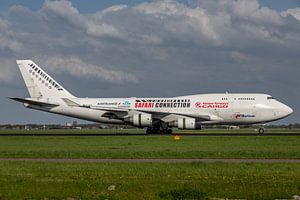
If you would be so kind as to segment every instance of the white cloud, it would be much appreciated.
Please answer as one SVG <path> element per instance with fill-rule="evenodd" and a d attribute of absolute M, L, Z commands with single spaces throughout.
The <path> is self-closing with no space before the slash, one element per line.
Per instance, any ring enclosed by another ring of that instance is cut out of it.
<path fill-rule="evenodd" d="M 219 7 L 228 9 L 229 10 L 233 11 L 234 14 L 239 17 L 244 18 L 248 18 L 252 16 L 253 14 L 259 10 L 259 5 L 258 1 L 254 0 L 240 0 L 236 1 L 228 0 L 220 0 L 219 3 Z"/>
<path fill-rule="evenodd" d="M 300 21 L 300 7 L 296 7 L 298 8 L 291 8 L 287 10 L 282 12 L 281 15 L 285 17 L 289 16 L 288 15 L 292 16 L 296 19 Z"/>
<path fill-rule="evenodd" d="M 93 15 L 96 17 L 80 14 L 79 12 L 72 4 L 71 2 L 64 0 L 53 0 L 55 1 L 46 0 L 42 10 L 42 14 L 46 19 L 50 17 L 54 17 L 54 20 L 61 20 L 62 25 L 65 20 L 74 26 L 85 30 L 88 35 L 99 37 L 103 36 L 118 37 L 122 36 L 120 32 L 116 28 L 111 25 L 104 23 L 100 17 L 99 19 L 99 15 Z M 116 12 L 125 8 L 124 6 L 114 6 L 105 10 L 104 10 L 103 14 L 112 12 Z M 61 19 L 57 19 L 58 16 Z"/>
<path fill-rule="evenodd" d="M 20 50 L 22 48 L 22 44 L 16 40 L 14 39 L 14 35 L 15 35 L 11 29 L 9 22 L 5 20 L 0 19 L 0 49 L 5 50 L 9 50 L 13 52 Z"/>
<path fill-rule="evenodd" d="M 299 21 L 287 19 L 287 15 L 297 16 L 298 9 L 290 9 L 282 13 L 266 7 L 261 7 L 256 0 L 242 0 L 234 1 L 228 0 L 202 1 L 191 1 L 195 4 L 186 4 L 171 0 L 154 1 L 141 3 L 134 6 L 116 5 L 93 13 L 83 14 L 67 0 L 55 1 L 46 0 L 42 8 L 36 11 L 20 6 L 13 7 L 0 17 L 0 59 L 10 59 L 27 58 L 32 59 L 45 58 L 46 65 L 52 63 L 60 71 L 66 71 L 74 76 L 104 80 L 110 83 L 140 82 L 140 87 L 146 87 L 148 82 L 159 85 L 164 85 L 165 77 L 181 75 L 181 81 L 191 82 L 193 79 L 201 81 L 203 85 L 212 85 L 207 77 L 218 76 L 215 72 L 220 72 L 224 69 L 222 77 L 226 76 L 232 80 L 237 79 L 228 72 L 233 70 L 237 72 L 245 73 L 245 69 L 236 63 L 246 63 L 259 71 L 266 62 L 275 63 L 271 67 L 278 67 L 278 63 L 284 60 L 296 66 L 299 58 L 294 53 L 300 51 Z M 5 66 L 0 66 L 3 71 L 8 70 Z M 175 82 L 175 87 L 179 84 Z"/>
<path fill-rule="evenodd" d="M 74 57 L 50 57 L 45 60 L 41 59 L 39 59 L 44 61 L 43 65 L 44 65 L 48 66 L 50 70 L 54 71 L 58 71 L 70 73 L 72 75 L 77 77 L 98 78 L 111 82 L 116 83 L 120 83 L 126 81 L 133 82 L 137 82 L 137 78 L 134 75 L 126 73 L 119 71 L 106 69 L 100 66 L 85 63 L 81 59 Z"/>
<path fill-rule="evenodd" d="M 187 33 L 191 31 L 195 33 L 201 34 L 208 39 L 215 41 L 220 41 L 220 36 L 214 29 L 213 22 L 212 24 L 213 17 L 206 13 L 204 9 L 198 7 L 196 8 L 190 8 L 184 5 L 171 0 L 166 0 L 164 1 L 159 1 L 148 3 L 143 3 L 135 7 L 134 9 L 142 13 L 158 18 L 157 20 L 161 20 L 168 21 L 168 23 L 164 23 L 166 29 L 174 34 L 180 34 L 182 38 Z"/>
<path fill-rule="evenodd" d="M 195 0 L 185 1 L 165 0 L 149 1 L 132 6 L 126 5 L 115 5 L 108 8 L 91 13 L 82 13 L 68 0 L 54 1 L 46 0 L 42 8 L 34 11 L 22 6 L 14 6 L 6 11 L 0 11 L 0 81 L 8 85 L 22 82 L 15 63 L 15 59 L 32 59 L 51 73 L 59 73 L 63 76 L 70 74 L 81 79 L 88 84 L 96 82 L 97 86 L 92 88 L 85 88 L 84 84 L 73 83 L 71 79 L 67 79 L 85 96 L 95 96 L 101 92 L 104 96 L 170 96 L 206 92 L 234 91 L 249 92 L 267 92 L 279 97 L 289 98 L 289 94 L 299 94 L 299 89 L 290 85 L 300 85 L 299 73 L 300 31 L 299 8 L 293 8 L 283 12 L 260 6 L 258 0 Z M 2 88 L 1 93 L 10 93 L 12 88 Z M 295 95 L 290 101 L 300 102 L 299 96 Z"/>
<path fill-rule="evenodd" d="M 107 36 L 122 37 L 122 34 L 114 27 L 110 25 L 106 24 L 98 24 L 94 22 L 88 22 L 86 23 L 87 31 L 86 29 L 88 35 L 100 37 L 103 36 Z"/>
<path fill-rule="evenodd" d="M 79 24 L 83 22 L 80 15 L 79 11 L 74 7 L 73 7 L 72 3 L 66 0 L 46 0 L 43 6 L 42 11 L 43 12 L 52 14 L 58 17 L 64 18 L 68 20 L 74 24 Z"/>
<path fill-rule="evenodd" d="M 125 9 L 129 7 L 126 5 L 114 5 L 112 6 L 107 8 L 100 12 L 103 14 L 107 14 L 113 12 L 117 12 Z"/>

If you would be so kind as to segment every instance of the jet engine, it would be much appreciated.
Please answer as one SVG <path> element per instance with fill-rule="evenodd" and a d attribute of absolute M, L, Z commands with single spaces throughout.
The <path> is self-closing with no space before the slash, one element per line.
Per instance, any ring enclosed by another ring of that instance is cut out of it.
<path fill-rule="evenodd" d="M 195 118 L 190 118 L 186 117 L 184 118 L 179 118 L 175 124 L 177 124 L 178 129 L 193 129 L 191 130 L 197 129 L 201 129 L 201 125 L 197 123 Z"/>
<path fill-rule="evenodd" d="M 151 114 L 145 113 L 138 113 L 134 114 L 124 120 L 125 121 L 133 125 L 133 126 L 140 127 L 148 127 L 152 126 L 152 118 Z"/>

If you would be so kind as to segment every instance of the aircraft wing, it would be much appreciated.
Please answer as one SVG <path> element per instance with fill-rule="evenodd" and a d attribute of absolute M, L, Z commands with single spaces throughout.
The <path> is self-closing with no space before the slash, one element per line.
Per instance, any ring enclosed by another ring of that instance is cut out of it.
<path fill-rule="evenodd" d="M 11 99 L 15 101 L 23 103 L 32 105 L 39 106 L 44 107 L 42 106 L 54 107 L 59 106 L 58 104 L 54 104 L 40 101 L 28 99 L 21 98 L 15 97 L 9 97 L 9 99 Z"/>
<path fill-rule="evenodd" d="M 105 111 L 105 113 L 101 115 L 103 116 L 101 117 L 106 117 L 112 119 L 123 119 L 124 117 L 124 116 L 128 115 L 129 110 L 128 109 L 118 108 L 105 107 L 99 106 L 87 106 L 84 105 L 80 107 L 84 107 L 97 110 Z"/>
<path fill-rule="evenodd" d="M 107 107 L 103 106 L 96 106 L 81 104 L 75 102 L 67 98 L 62 98 L 62 99 L 67 105 L 72 107 L 73 106 L 88 108 L 98 110 L 108 111 L 123 112 L 127 112 L 130 110 L 126 108 Z"/>
<path fill-rule="evenodd" d="M 130 114 L 135 112 L 152 114 L 153 118 L 161 120 L 165 122 L 170 121 L 172 121 L 180 117 L 187 117 L 194 118 L 198 121 L 223 121 L 223 119 L 217 116 L 209 114 L 192 114 L 172 113 L 165 112 L 146 110 L 133 110 L 128 108 L 116 107 L 95 106 L 89 105 L 82 105 L 75 102 L 67 98 L 62 98 L 62 100 L 64 100 L 67 105 L 72 106 L 84 107 L 86 108 L 104 111 L 106 111 L 102 116 L 104 117 L 121 119 L 126 116 L 130 115 Z"/>
<path fill-rule="evenodd" d="M 128 109 L 120 108 L 111 107 L 97 106 L 88 105 L 82 104 L 82 105 L 71 100 L 67 98 L 62 98 L 63 101 L 69 106 L 88 108 L 91 109 L 105 111 L 102 115 L 102 117 L 106 117 L 112 119 L 122 119 L 127 115 L 129 111 Z"/>
<path fill-rule="evenodd" d="M 147 111 L 141 110 L 138 112 L 142 112 L 151 114 L 156 118 L 160 119 L 163 121 L 168 121 L 170 117 L 173 121 L 174 118 L 183 117 L 187 117 L 194 118 L 199 121 L 223 121 L 223 119 L 217 116 L 209 114 L 192 114 L 174 113 L 161 112 L 153 111 Z"/>
<path fill-rule="evenodd" d="M 125 108 L 113 108 L 98 106 L 90 106 L 87 108 L 101 110 L 107 112 L 102 116 L 111 118 L 116 116 L 120 116 L 117 118 L 121 118 L 125 116 L 130 115 L 130 113 L 135 113 L 135 112 L 152 114 L 153 118 L 161 120 L 165 122 L 170 121 L 172 121 L 180 117 L 185 117 L 194 118 L 198 121 L 223 121 L 223 119 L 219 117 L 214 115 L 200 114 L 192 114 L 172 113 L 155 111 L 135 110 L 133 110 Z M 86 107 L 88 106 L 84 106 L 82 107 Z"/>

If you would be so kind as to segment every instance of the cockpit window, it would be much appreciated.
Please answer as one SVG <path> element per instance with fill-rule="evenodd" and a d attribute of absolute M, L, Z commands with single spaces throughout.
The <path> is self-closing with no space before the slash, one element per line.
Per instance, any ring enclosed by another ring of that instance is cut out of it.
<path fill-rule="evenodd" d="M 270 96 L 267 97 L 268 100 L 272 99 L 276 99 L 274 97 Z"/>

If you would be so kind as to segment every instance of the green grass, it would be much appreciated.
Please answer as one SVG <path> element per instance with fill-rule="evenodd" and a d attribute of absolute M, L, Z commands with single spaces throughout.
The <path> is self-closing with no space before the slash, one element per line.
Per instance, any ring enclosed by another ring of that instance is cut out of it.
<path fill-rule="evenodd" d="M 300 137 L 296 136 L 287 136 L 283 137 L 277 136 L 236 136 L 232 137 L 222 136 L 203 136 L 199 137 L 195 136 L 182 136 L 180 141 L 174 141 L 173 136 L 103 136 L 99 137 L 65 136 L 6 136 L 0 138 L 0 157 L 54 158 L 300 158 Z"/>
<path fill-rule="evenodd" d="M 284 163 L 280 164 L 214 163 L 183 163 L 179 164 L 155 163 L 55 163 L 20 161 L 0 161 L 0 199 L 66 199 L 70 197 L 78 199 L 107 199 L 111 200 L 136 199 L 203 199 L 216 197 L 221 198 L 244 199 L 287 199 L 300 194 L 300 164 Z M 173 136 L 83 136 L 5 136 L 0 138 L 0 157 L 37 158 L 300 158 L 300 136 L 236 136 L 232 137 L 222 136 L 182 136 L 180 141 L 174 141 Z M 110 185 L 115 185 L 115 191 L 107 190 Z M 71 129 L 69 133 L 74 133 Z M 92 131 L 88 133 L 96 133 Z"/>
<path fill-rule="evenodd" d="M 181 164 L 137 163 L 124 164 L 116 163 L 53 163 L 31 162 L 10 162 L 0 162 L 0 198 L 7 199 L 66 199 L 69 197 L 80 199 L 177 199 L 191 198 L 198 199 L 209 197 L 240 199 L 273 199 L 280 198 L 289 199 L 296 194 L 300 195 L 300 164 L 226 164 L 222 163 L 206 164 L 201 163 Z M 109 191 L 108 188 L 111 185 L 115 185 L 115 191 Z"/>

